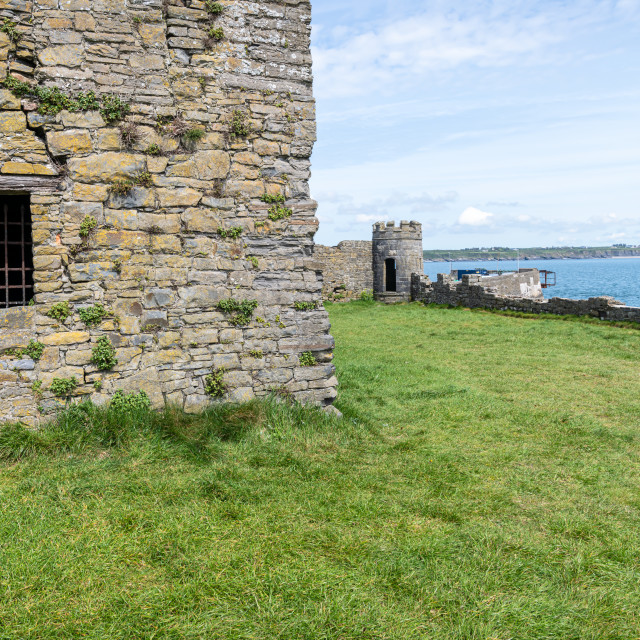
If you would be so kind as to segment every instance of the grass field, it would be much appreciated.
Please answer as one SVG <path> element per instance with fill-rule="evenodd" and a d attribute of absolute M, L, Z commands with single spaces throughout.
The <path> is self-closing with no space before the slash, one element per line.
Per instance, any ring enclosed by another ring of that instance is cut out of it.
<path fill-rule="evenodd" d="M 352 303 L 330 306 L 341 387 L 338 406 L 346 415 L 341 422 L 308 410 L 266 402 L 234 409 L 222 407 L 197 417 L 132 413 L 128 418 L 93 409 L 75 410 L 54 426 L 35 436 L 13 427 L 0 436 L 0 639 L 87 638 L 261 639 L 632 640 L 640 637 L 640 331 L 548 318 L 525 319 L 464 310 Z"/>

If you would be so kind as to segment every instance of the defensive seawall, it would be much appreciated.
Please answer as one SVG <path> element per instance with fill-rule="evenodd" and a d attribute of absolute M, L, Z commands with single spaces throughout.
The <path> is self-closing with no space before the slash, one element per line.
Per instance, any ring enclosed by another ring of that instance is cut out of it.
<path fill-rule="evenodd" d="M 544 313 L 562 315 L 590 316 L 610 321 L 619 321 L 640 322 L 640 308 L 626 306 L 609 297 L 597 297 L 581 300 L 558 298 L 544 299 L 537 297 L 533 298 L 514 295 L 505 295 L 487 285 L 486 279 L 481 284 L 476 276 L 463 275 L 460 282 L 455 282 L 447 275 L 439 274 L 436 282 L 431 281 L 427 276 L 412 274 L 412 299 L 427 304 L 442 304 L 472 308 L 483 308 L 531 313 Z"/>

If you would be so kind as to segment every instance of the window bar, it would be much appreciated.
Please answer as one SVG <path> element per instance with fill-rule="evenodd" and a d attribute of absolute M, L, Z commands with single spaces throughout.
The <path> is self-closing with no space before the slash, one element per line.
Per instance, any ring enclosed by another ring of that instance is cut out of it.
<path fill-rule="evenodd" d="M 26 295 L 26 265 L 25 254 L 26 250 L 25 243 L 25 216 L 24 203 L 22 200 L 19 205 L 20 211 L 21 248 L 21 264 L 22 302 L 23 306 L 27 304 Z"/>
<path fill-rule="evenodd" d="M 7 308 L 27 305 L 33 293 L 32 273 L 33 268 L 30 251 L 32 251 L 31 229 L 29 220 L 30 210 L 27 199 L 7 197 L 0 199 L 0 245 L 4 250 L 4 259 L 0 264 L 0 273 L 3 277 L 3 281 L 0 285 L 0 308 Z M 14 281 L 14 274 L 19 274 Z"/>
<path fill-rule="evenodd" d="M 3 240 L 4 246 L 4 264 L 3 268 L 4 272 L 4 299 L 1 306 L 9 308 L 9 263 L 8 230 L 8 204 L 6 200 L 3 204 L 4 222 L 3 228 L 4 230 L 4 236 Z"/>

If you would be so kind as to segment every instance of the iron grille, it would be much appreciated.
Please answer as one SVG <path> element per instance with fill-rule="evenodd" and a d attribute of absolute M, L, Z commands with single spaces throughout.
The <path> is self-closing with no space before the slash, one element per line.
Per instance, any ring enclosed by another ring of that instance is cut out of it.
<path fill-rule="evenodd" d="M 27 305 L 33 297 L 33 263 L 31 221 L 29 199 L 29 195 L 11 196 L 0 195 L 0 308 L 4 308 Z"/>

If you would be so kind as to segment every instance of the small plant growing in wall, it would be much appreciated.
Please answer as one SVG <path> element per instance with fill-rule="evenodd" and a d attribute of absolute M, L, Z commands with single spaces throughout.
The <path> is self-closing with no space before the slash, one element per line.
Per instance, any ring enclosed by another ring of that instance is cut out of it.
<path fill-rule="evenodd" d="M 205 7 L 208 13 L 214 15 L 212 16 L 217 16 L 222 14 L 224 10 L 224 6 L 219 2 L 211 0 L 205 0 Z"/>
<path fill-rule="evenodd" d="M 130 149 L 139 141 L 141 137 L 140 130 L 136 122 L 131 121 L 127 121 L 120 124 L 119 131 L 120 139 L 123 147 Z"/>
<path fill-rule="evenodd" d="M 145 150 L 144 153 L 148 155 L 154 156 L 158 156 L 162 155 L 162 151 L 159 145 L 155 143 L 151 143 Z"/>
<path fill-rule="evenodd" d="M 159 120 L 159 126 L 161 131 L 166 131 L 171 136 L 175 138 L 181 138 L 190 128 L 187 122 L 179 114 L 171 120 L 167 122 L 163 120 Z"/>
<path fill-rule="evenodd" d="M 273 387 L 271 390 L 272 393 L 281 400 L 288 403 L 292 404 L 295 402 L 295 398 L 292 392 L 283 385 L 277 387 Z"/>
<path fill-rule="evenodd" d="M 92 350 L 91 362 L 100 370 L 106 371 L 111 369 L 119 363 L 115 355 L 115 349 L 107 336 L 101 336 L 97 341 L 96 345 Z"/>
<path fill-rule="evenodd" d="M 246 300 L 240 301 L 232 299 L 225 299 L 227 300 L 222 300 L 217 304 L 217 308 L 221 311 L 228 314 L 233 314 L 229 321 L 233 326 L 245 325 L 250 324 L 252 315 L 258 305 L 257 300 Z"/>
<path fill-rule="evenodd" d="M 250 350 L 249 353 L 250 356 L 256 359 L 263 359 L 264 355 L 262 350 L 258 349 L 254 350 Z"/>
<path fill-rule="evenodd" d="M 38 113 L 45 115 L 56 115 L 64 110 L 72 112 L 99 110 L 107 124 L 112 124 L 121 120 L 130 112 L 130 106 L 115 95 L 106 95 L 102 97 L 101 102 L 93 91 L 81 92 L 71 95 L 66 94 L 56 87 L 43 87 L 26 83 L 8 74 L 1 84 L 18 97 L 29 97 L 38 103 Z"/>
<path fill-rule="evenodd" d="M 44 351 L 45 345 L 33 339 L 31 339 L 28 345 L 24 348 L 8 349 L 4 351 L 4 356 L 13 356 L 20 358 L 26 356 L 31 359 L 36 361 L 41 358 Z"/>
<path fill-rule="evenodd" d="M 70 397 L 76 389 L 78 385 L 78 380 L 73 376 L 69 378 L 53 378 L 50 387 L 50 391 L 55 395 L 59 397 Z"/>
<path fill-rule="evenodd" d="M 308 351 L 300 354 L 299 359 L 301 366 L 308 367 L 317 365 L 317 361 L 312 352 Z"/>
<path fill-rule="evenodd" d="M 71 314 L 71 309 L 68 301 L 64 301 L 53 304 L 49 311 L 45 314 L 49 317 L 59 322 L 64 323 Z"/>
<path fill-rule="evenodd" d="M 204 378 L 204 388 L 206 393 L 211 396 L 217 398 L 223 396 L 227 389 L 223 379 L 225 371 L 224 367 L 211 370 L 212 372 Z"/>
<path fill-rule="evenodd" d="M 33 360 L 38 361 L 42 356 L 45 348 L 44 344 L 38 341 L 31 339 L 27 346 L 22 349 L 20 355 L 29 357 Z"/>
<path fill-rule="evenodd" d="M 194 150 L 198 142 L 204 138 L 205 134 L 204 129 L 194 127 L 187 130 L 181 138 L 181 142 L 183 146 L 188 150 Z"/>
<path fill-rule="evenodd" d="M 287 200 L 283 194 L 272 194 L 264 193 L 261 197 L 262 202 L 270 204 L 283 204 Z"/>
<path fill-rule="evenodd" d="M 192 142 L 196 142 L 201 140 L 205 136 L 205 132 L 202 128 L 194 127 L 189 129 L 184 133 L 183 137 L 185 141 Z"/>
<path fill-rule="evenodd" d="M 103 320 L 103 319 L 109 315 L 108 311 L 104 307 L 104 306 L 99 303 L 91 306 L 78 309 L 78 313 L 82 322 L 89 328 L 99 325 Z"/>
<path fill-rule="evenodd" d="M 216 198 L 224 198 L 224 180 L 219 178 L 212 180 L 212 188 L 208 191 L 206 195 L 210 195 Z"/>
<path fill-rule="evenodd" d="M 135 185 L 148 188 L 153 186 L 153 178 L 152 174 L 148 171 L 143 171 L 138 173 L 134 176 L 133 181 Z"/>
<path fill-rule="evenodd" d="M 223 238 L 230 238 L 234 239 L 239 238 L 243 231 L 243 228 L 239 226 L 235 226 L 228 229 L 218 228 L 218 234 Z"/>
<path fill-rule="evenodd" d="M 218 42 L 222 41 L 225 36 L 224 31 L 222 27 L 211 27 L 208 31 L 208 35 L 213 41 Z"/>
<path fill-rule="evenodd" d="M 294 304 L 294 308 L 299 311 L 308 311 L 316 309 L 316 302 L 299 301 L 295 301 Z"/>
<path fill-rule="evenodd" d="M 233 137 L 245 137 L 249 135 L 251 131 L 249 124 L 247 122 L 247 117 L 245 113 L 239 110 L 233 110 L 230 125 L 230 132 Z"/>
<path fill-rule="evenodd" d="M 97 226 L 97 219 L 92 216 L 85 216 L 80 226 L 79 233 L 80 237 L 86 240 L 91 233 Z"/>
<path fill-rule="evenodd" d="M 34 395 L 39 400 L 42 396 L 42 382 L 41 380 L 37 380 L 32 383 L 31 388 L 32 391 Z"/>
<path fill-rule="evenodd" d="M 268 214 L 268 218 L 273 221 L 285 219 L 291 216 L 293 212 L 292 209 L 283 206 L 279 204 L 275 204 L 269 209 Z"/>
<path fill-rule="evenodd" d="M 8 18 L 5 18 L 0 27 L 0 32 L 7 34 L 11 43 L 15 45 L 21 40 L 22 36 L 20 32 L 16 27 L 17 25 Z"/>
<path fill-rule="evenodd" d="M 134 185 L 131 181 L 119 179 L 115 181 L 109 188 L 109 192 L 117 196 L 127 196 L 131 191 Z"/>
<path fill-rule="evenodd" d="M 251 264 L 254 269 L 258 269 L 259 267 L 259 262 L 257 257 L 253 256 L 251 256 L 247 257 L 247 259 Z"/>
<path fill-rule="evenodd" d="M 136 393 L 133 392 L 126 394 L 121 390 L 117 390 L 112 397 L 110 402 L 110 406 L 121 411 L 130 412 L 135 411 L 146 410 L 150 408 L 151 403 L 147 395 L 143 390 Z"/>
<path fill-rule="evenodd" d="M 124 119 L 131 109 L 130 105 L 122 101 L 120 97 L 113 95 L 107 95 L 102 98 L 102 105 L 100 109 L 100 113 L 107 124 L 112 124 Z"/>

